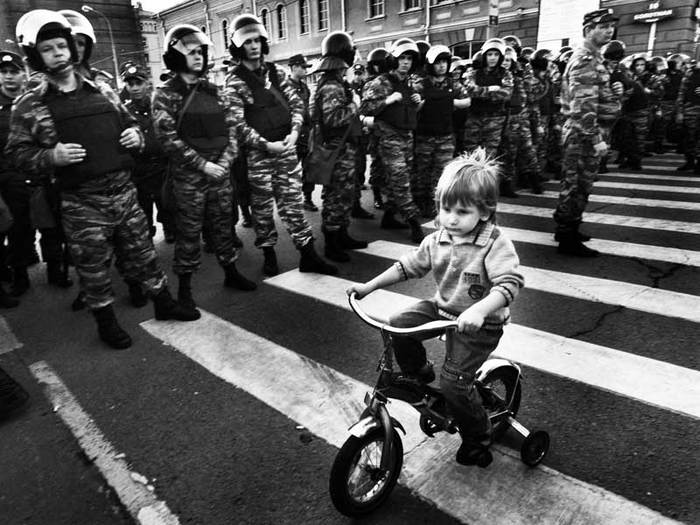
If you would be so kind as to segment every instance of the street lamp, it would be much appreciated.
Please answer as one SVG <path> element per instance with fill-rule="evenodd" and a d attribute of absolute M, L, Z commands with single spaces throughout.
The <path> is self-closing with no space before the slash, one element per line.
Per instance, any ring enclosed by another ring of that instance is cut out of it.
<path fill-rule="evenodd" d="M 105 16 L 102 12 L 87 5 L 82 5 L 81 10 L 86 13 L 93 12 L 101 16 L 105 21 L 107 25 L 110 40 L 112 55 L 115 82 L 117 83 L 117 88 L 119 85 L 119 73 L 118 62 L 114 40 L 113 35 L 111 24 L 107 16 Z"/>

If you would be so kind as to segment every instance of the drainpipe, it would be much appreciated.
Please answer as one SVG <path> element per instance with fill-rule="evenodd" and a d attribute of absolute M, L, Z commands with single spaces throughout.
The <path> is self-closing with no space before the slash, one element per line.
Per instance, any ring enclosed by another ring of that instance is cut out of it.
<path fill-rule="evenodd" d="M 211 24 L 209 14 L 209 8 L 207 0 L 200 0 L 200 3 L 204 4 L 205 24 L 206 24 L 207 32 L 208 35 L 210 39 L 212 34 L 211 28 Z"/>
<path fill-rule="evenodd" d="M 346 31 L 346 19 L 345 4 L 345 0 L 341 0 L 341 29 L 342 31 Z"/>
<path fill-rule="evenodd" d="M 426 4 L 425 13 L 425 40 L 430 43 L 429 32 L 431 19 L 430 16 L 430 8 L 431 0 L 425 0 Z"/>
<path fill-rule="evenodd" d="M 252 0 L 251 2 L 251 6 L 252 12 L 254 16 L 257 16 L 257 9 L 256 0 Z"/>

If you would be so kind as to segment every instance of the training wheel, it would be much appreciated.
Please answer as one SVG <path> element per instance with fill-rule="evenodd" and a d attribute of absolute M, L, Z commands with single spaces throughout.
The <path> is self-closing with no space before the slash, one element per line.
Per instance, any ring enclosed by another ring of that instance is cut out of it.
<path fill-rule="evenodd" d="M 535 467 L 543 460 L 547 453 L 549 448 L 550 442 L 549 434 L 545 431 L 539 430 L 530 433 L 524 440 L 521 446 L 521 460 L 527 465 L 531 467 Z"/>

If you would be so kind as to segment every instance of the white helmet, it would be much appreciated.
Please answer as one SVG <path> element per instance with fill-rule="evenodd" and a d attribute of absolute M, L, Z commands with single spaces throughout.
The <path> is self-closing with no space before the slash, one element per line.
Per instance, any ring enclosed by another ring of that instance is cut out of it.
<path fill-rule="evenodd" d="M 495 50 L 499 52 L 503 56 L 505 55 L 506 47 L 504 40 L 497 38 L 493 38 L 486 41 L 482 46 L 481 51 L 484 56 L 490 50 Z"/>
<path fill-rule="evenodd" d="M 430 64 L 434 64 L 438 58 L 442 55 L 447 55 L 445 58 L 446 60 L 451 61 L 452 55 L 451 51 L 447 46 L 443 45 L 435 45 L 430 47 L 426 54 L 426 62 Z"/>
<path fill-rule="evenodd" d="M 97 43 L 97 38 L 96 40 L 94 29 L 89 20 L 82 14 L 76 11 L 68 9 L 64 9 L 57 12 L 64 16 L 71 26 L 73 34 L 82 34 L 91 39 L 93 44 Z"/>
<path fill-rule="evenodd" d="M 43 27 L 49 24 L 57 24 L 71 32 L 71 26 L 64 16 L 57 12 L 45 9 L 37 9 L 25 13 L 18 21 L 16 28 L 16 42 L 21 47 L 35 47 L 38 34 Z"/>
<path fill-rule="evenodd" d="M 403 54 L 408 53 L 414 53 L 414 58 L 418 58 L 420 53 L 416 43 L 412 39 L 406 38 L 401 38 L 393 43 L 389 51 L 391 56 L 397 58 Z"/>

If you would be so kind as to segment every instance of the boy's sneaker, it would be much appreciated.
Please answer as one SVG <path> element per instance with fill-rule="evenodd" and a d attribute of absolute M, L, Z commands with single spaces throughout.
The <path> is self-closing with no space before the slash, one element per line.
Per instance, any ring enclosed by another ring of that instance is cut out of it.
<path fill-rule="evenodd" d="M 485 468 L 490 465 L 493 460 L 493 457 L 488 447 L 486 446 L 471 443 L 464 441 L 458 450 L 456 456 L 457 463 L 467 466 L 473 466 L 475 465 L 481 468 Z"/>
<path fill-rule="evenodd" d="M 436 379 L 436 375 L 434 371 L 434 367 L 432 361 L 427 361 L 418 371 L 410 374 L 404 374 L 408 377 L 414 378 L 420 382 L 426 384 L 432 383 Z"/>

